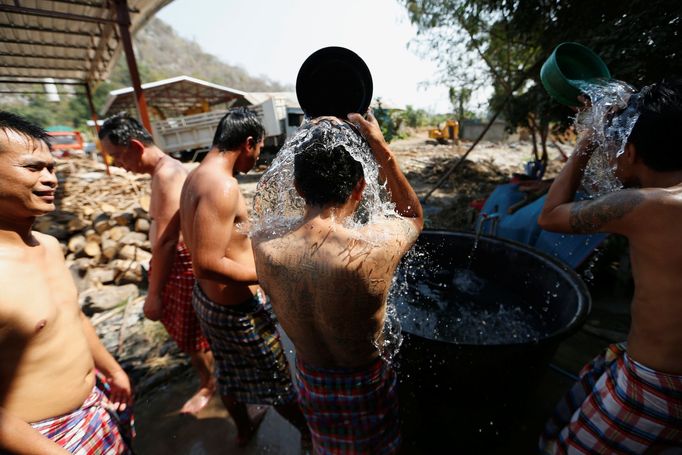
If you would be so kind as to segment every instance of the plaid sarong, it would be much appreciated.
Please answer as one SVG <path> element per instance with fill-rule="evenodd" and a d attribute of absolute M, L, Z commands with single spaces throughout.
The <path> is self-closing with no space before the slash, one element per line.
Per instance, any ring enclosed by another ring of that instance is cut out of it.
<path fill-rule="evenodd" d="M 81 455 L 107 455 L 132 454 L 131 447 L 132 439 L 134 435 L 132 413 L 132 409 L 128 407 L 124 413 L 117 413 L 106 408 L 110 403 L 108 398 L 109 388 L 98 373 L 97 382 L 92 391 L 80 408 L 68 414 L 32 423 L 31 426 L 49 439 L 58 444 L 71 453 Z"/>
<path fill-rule="evenodd" d="M 300 405 L 307 420 L 311 432 L 315 454 L 393 454 L 398 452 L 401 443 L 396 375 L 392 367 L 379 357 L 369 365 L 357 368 L 318 368 L 307 365 L 297 359 L 297 382 Z"/>
<path fill-rule="evenodd" d="M 636 362 L 627 356 L 625 343 L 610 345 L 606 351 L 583 368 L 578 381 L 558 405 L 540 440 L 540 451 L 546 454 L 598 453 L 609 454 L 682 453 L 682 376 L 661 373 Z"/>
<path fill-rule="evenodd" d="M 181 351 L 186 353 L 207 351 L 209 347 L 208 341 L 203 335 L 192 304 L 192 292 L 195 280 L 193 272 L 191 258 L 188 250 L 183 242 L 178 242 L 175 256 L 169 276 L 162 293 L 162 310 L 161 321 L 169 335 L 176 343 Z"/>
<path fill-rule="evenodd" d="M 232 397 L 243 404 L 265 404 L 278 405 L 296 401 L 296 396 L 288 365 L 276 326 L 269 301 L 260 290 L 252 299 L 237 305 L 216 305 L 204 293 L 199 284 L 195 282 L 193 303 L 201 327 L 209 342 L 215 361 L 215 370 L 221 395 Z"/>

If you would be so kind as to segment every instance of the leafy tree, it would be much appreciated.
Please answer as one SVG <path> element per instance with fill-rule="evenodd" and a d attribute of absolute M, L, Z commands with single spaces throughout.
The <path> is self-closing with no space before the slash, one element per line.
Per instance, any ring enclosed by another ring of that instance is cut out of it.
<path fill-rule="evenodd" d="M 397 125 L 395 120 L 388 109 L 383 108 L 381 98 L 377 98 L 377 107 L 373 109 L 373 113 L 378 122 L 384 137 L 387 142 L 390 142 L 398 137 L 398 129 L 399 125 Z"/>
<path fill-rule="evenodd" d="M 544 151 L 551 123 L 566 127 L 570 111 L 549 98 L 542 88 L 539 78 L 540 66 L 558 44 L 567 41 L 575 41 L 590 47 L 602 57 L 615 77 L 640 87 L 663 78 L 682 74 L 682 42 L 678 36 L 682 14 L 682 4 L 677 0 L 632 0 L 624 2 L 596 2 L 589 0 L 401 0 L 407 9 L 410 20 L 418 26 L 420 50 L 440 63 L 439 81 L 461 90 L 493 85 L 494 93 L 490 101 L 493 110 L 504 109 L 505 117 L 512 127 L 525 126 L 539 136 Z"/>
<path fill-rule="evenodd" d="M 426 111 L 422 109 L 414 109 L 412 105 L 407 105 L 405 110 L 399 115 L 403 120 L 406 126 L 414 128 L 423 126 L 427 124 L 428 119 L 428 115 Z"/>

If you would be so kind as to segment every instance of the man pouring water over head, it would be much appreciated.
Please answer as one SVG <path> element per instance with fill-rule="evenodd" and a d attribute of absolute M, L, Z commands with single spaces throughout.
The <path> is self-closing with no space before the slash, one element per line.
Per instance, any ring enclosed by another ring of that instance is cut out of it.
<path fill-rule="evenodd" d="M 575 151 L 551 187 L 539 221 L 540 226 L 547 230 L 571 233 L 606 232 L 628 237 L 635 288 L 631 311 L 632 320 L 627 342 L 611 346 L 582 370 L 579 381 L 560 404 L 547 426 L 539 446 L 544 453 L 636 453 L 682 447 L 682 308 L 682 282 L 679 275 L 682 269 L 682 147 L 676 133 L 682 126 L 682 81 L 664 81 L 645 88 L 630 100 L 628 108 L 636 109 L 638 117 L 615 164 L 615 175 L 626 187 L 591 200 L 577 202 L 573 200 L 590 157 L 602 152 L 594 135 L 589 134 L 579 138 Z M 618 113 L 609 123 L 618 123 Z"/>
<path fill-rule="evenodd" d="M 376 120 L 371 113 L 365 118 L 356 113 L 347 117 L 359 130 L 371 149 L 371 153 L 385 179 L 394 207 L 394 216 L 363 224 L 349 223 L 361 204 L 366 183 L 362 165 L 349 153 L 350 143 L 357 132 L 337 118 L 317 118 L 307 125 L 307 138 L 294 154 L 294 183 L 296 191 L 305 201 L 303 218 L 281 235 L 254 235 L 254 251 L 260 284 L 270 296 L 279 321 L 296 347 L 298 391 L 301 405 L 311 430 L 316 453 L 396 453 L 400 444 L 396 376 L 391 365 L 380 356 L 379 348 L 386 312 L 387 296 L 394 273 L 401 259 L 415 242 L 423 226 L 422 208 L 414 191 L 399 168 L 394 155 L 386 143 Z"/>

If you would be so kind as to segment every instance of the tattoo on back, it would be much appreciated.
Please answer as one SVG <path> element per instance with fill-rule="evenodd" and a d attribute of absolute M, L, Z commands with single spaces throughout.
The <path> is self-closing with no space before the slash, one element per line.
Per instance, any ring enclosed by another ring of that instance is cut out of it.
<path fill-rule="evenodd" d="M 634 190 L 621 190 L 592 201 L 582 201 L 574 203 L 571 208 L 570 217 L 570 223 L 572 231 L 578 233 L 590 233 L 599 231 L 605 225 L 610 222 L 621 218 L 631 211 L 644 201 L 645 197 L 640 191 Z"/>

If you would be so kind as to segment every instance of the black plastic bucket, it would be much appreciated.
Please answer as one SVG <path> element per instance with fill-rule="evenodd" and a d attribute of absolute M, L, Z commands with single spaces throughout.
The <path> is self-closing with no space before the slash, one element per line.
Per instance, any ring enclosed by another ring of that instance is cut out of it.
<path fill-rule="evenodd" d="M 407 314 L 404 306 L 398 305 L 398 316 L 403 319 L 402 330 L 404 340 L 397 359 L 401 392 L 401 410 L 406 446 L 433 449 L 445 447 L 467 449 L 478 448 L 493 444 L 503 435 L 529 396 L 539 384 L 560 342 L 579 328 L 587 318 L 591 303 L 589 292 L 578 275 L 561 262 L 525 245 L 496 238 L 481 236 L 470 267 L 476 275 L 520 297 L 521 311 L 543 318 L 545 330 L 541 336 L 529 342 L 498 344 L 472 344 L 444 341 L 435 337 L 424 327 L 418 329 L 405 317 L 415 318 L 413 313 Z M 476 236 L 470 233 L 438 231 L 423 231 L 417 243 L 417 248 L 427 253 L 420 266 L 428 276 L 439 277 L 439 271 L 467 267 Z"/>
<path fill-rule="evenodd" d="M 322 116 L 334 116 L 345 119 L 349 113 L 354 112 L 364 114 L 372 101 L 373 85 L 371 74 L 365 62 L 354 52 L 346 48 L 333 46 L 320 49 L 309 56 L 302 65 L 297 76 L 296 87 L 297 98 L 301 107 L 307 116 L 312 118 Z"/>

